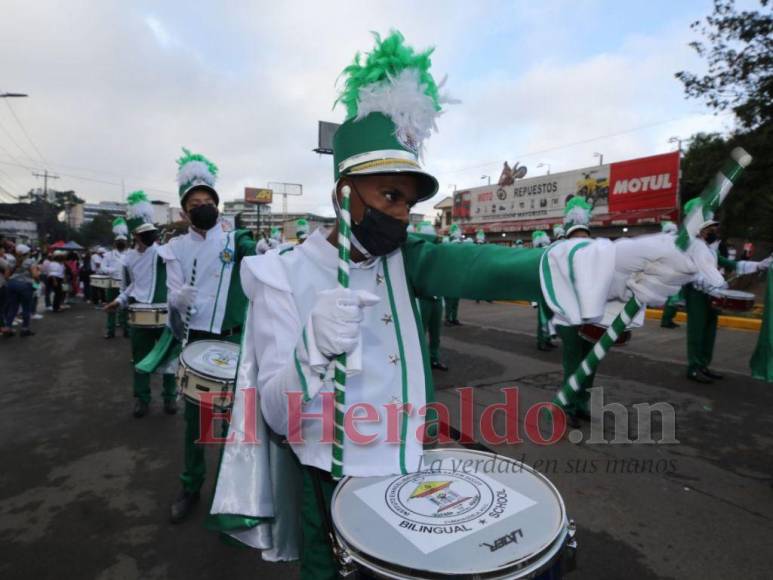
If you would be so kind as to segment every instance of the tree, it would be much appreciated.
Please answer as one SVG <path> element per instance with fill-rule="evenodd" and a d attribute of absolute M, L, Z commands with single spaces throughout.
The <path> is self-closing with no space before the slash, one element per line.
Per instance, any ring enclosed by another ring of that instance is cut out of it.
<path fill-rule="evenodd" d="M 703 76 L 682 70 L 675 75 L 684 85 L 685 93 L 689 98 L 704 98 L 709 107 L 718 111 L 730 109 L 734 112 L 740 124 L 747 129 L 752 129 L 773 121 L 773 12 L 769 0 L 759 0 L 760 10 L 736 10 L 735 0 L 714 0 L 714 12 L 703 20 L 692 23 L 691 28 L 697 31 L 705 38 L 705 42 L 695 41 L 689 44 L 708 63 L 708 70 Z"/>
<path fill-rule="evenodd" d="M 110 246 L 113 238 L 112 225 L 113 217 L 106 213 L 99 213 L 94 219 L 82 225 L 79 230 L 81 240 L 80 243 L 87 247 L 97 244 L 106 245 Z"/>

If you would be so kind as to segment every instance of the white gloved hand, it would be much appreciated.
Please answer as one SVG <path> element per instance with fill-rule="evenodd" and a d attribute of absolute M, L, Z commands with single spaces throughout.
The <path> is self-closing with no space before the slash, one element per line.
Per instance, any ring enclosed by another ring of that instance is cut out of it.
<path fill-rule="evenodd" d="M 618 239 L 615 243 L 615 272 L 609 295 L 610 299 L 628 300 L 633 294 L 642 303 L 650 305 L 662 305 L 671 295 L 676 294 L 683 285 L 691 281 L 697 271 L 692 259 L 675 246 L 673 236 L 665 233 Z"/>
<path fill-rule="evenodd" d="M 723 279 L 721 284 L 717 285 L 707 279 L 703 274 L 699 272 L 695 276 L 691 282 L 691 284 L 695 289 L 705 293 L 710 294 L 719 289 L 728 287 L 728 283 Z"/>
<path fill-rule="evenodd" d="M 313 329 L 315 342 L 319 351 L 326 357 L 330 359 L 342 353 L 351 353 L 359 343 L 361 330 L 360 325 L 363 319 L 362 308 L 376 304 L 380 301 L 379 297 L 367 291 L 336 288 L 319 292 L 317 301 L 311 312 L 311 321 Z"/>
<path fill-rule="evenodd" d="M 192 308 L 195 303 L 197 296 L 198 290 L 195 286 L 185 285 L 176 292 L 176 302 L 180 310 L 184 312 L 189 308 Z"/>
<path fill-rule="evenodd" d="M 263 254 L 267 252 L 271 247 L 269 243 L 264 239 L 260 239 L 257 243 L 256 248 L 256 252 L 259 254 Z"/>
<path fill-rule="evenodd" d="M 773 263 L 773 255 L 771 255 L 758 263 L 757 267 L 759 271 L 764 271 L 769 269 Z"/>

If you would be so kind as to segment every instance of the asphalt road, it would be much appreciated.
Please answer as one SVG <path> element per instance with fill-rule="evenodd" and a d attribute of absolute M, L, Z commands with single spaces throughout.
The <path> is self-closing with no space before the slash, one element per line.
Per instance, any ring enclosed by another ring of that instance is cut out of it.
<path fill-rule="evenodd" d="M 225 544 L 202 526 L 208 500 L 201 503 L 192 519 L 176 527 L 167 522 L 168 504 L 177 492 L 182 455 L 183 418 L 162 414 L 156 380 L 151 414 L 140 420 L 132 418 L 131 373 L 127 339 L 102 340 L 103 313 L 83 304 L 35 323 L 36 337 L 0 341 L 0 418 L 0 578 L 95 578 L 100 579 L 297 578 L 296 564 L 266 564 L 253 552 Z M 650 322 L 628 345 L 613 352 L 603 364 L 595 385 L 603 387 L 604 403 L 621 402 L 630 412 L 631 425 L 619 430 L 594 418 L 593 427 L 607 441 L 616 434 L 637 438 L 634 404 L 668 402 L 675 409 L 675 443 L 587 443 L 591 426 L 583 426 L 579 445 L 565 439 L 553 446 L 539 446 L 531 442 L 496 446 L 494 450 L 536 466 L 557 485 L 578 528 L 579 568 L 570 579 L 671 578 L 771 578 L 768 554 L 773 532 L 773 424 L 769 411 L 773 402 L 770 386 L 748 378 L 747 364 L 757 336 L 752 332 L 720 330 L 716 366 L 728 374 L 725 380 L 705 387 L 684 380 L 684 329 L 662 330 Z M 465 326 L 443 329 L 443 355 L 452 370 L 435 374 L 439 398 L 454 411 L 458 387 L 474 387 L 476 414 L 488 403 L 502 402 L 501 387 L 518 386 L 520 419 L 532 403 L 549 400 L 560 380 L 560 350 L 545 354 L 535 349 L 536 315 L 532 309 L 512 305 L 463 302 L 460 317 Z M 654 440 L 661 438 L 661 422 L 656 414 Z M 213 470 L 218 451 L 212 448 L 208 464 Z M 211 476 L 205 485 L 204 496 L 210 498 Z M 504 421 L 495 424 L 504 433 Z"/>

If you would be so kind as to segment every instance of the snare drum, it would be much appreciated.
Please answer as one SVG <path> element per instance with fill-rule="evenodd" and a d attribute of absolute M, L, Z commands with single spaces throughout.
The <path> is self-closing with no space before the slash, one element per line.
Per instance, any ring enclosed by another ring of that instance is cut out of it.
<path fill-rule="evenodd" d="M 420 472 L 399 476 L 342 479 L 332 497 L 331 511 L 336 537 L 345 557 L 357 568 L 372 576 L 395 579 L 429 579 L 456 578 L 517 579 L 531 578 L 556 580 L 573 569 L 575 552 L 574 523 L 568 520 L 561 495 L 546 477 L 524 464 L 506 457 L 464 449 L 440 449 L 425 451 Z"/>
<path fill-rule="evenodd" d="M 585 324 L 580 326 L 579 331 L 580 336 L 587 341 L 594 343 L 596 343 L 606 331 L 607 327 L 594 324 Z M 631 330 L 624 330 L 617 338 L 614 344 L 617 346 L 623 345 L 630 341 L 631 337 Z"/>
<path fill-rule="evenodd" d="M 755 297 L 752 293 L 735 290 L 722 289 L 712 292 L 711 297 L 711 303 L 712 307 L 720 311 L 737 312 L 747 312 L 753 310 Z"/>
<path fill-rule="evenodd" d="M 97 275 L 95 274 L 90 276 L 90 286 L 97 288 L 111 288 L 111 277 L 104 275 Z"/>
<path fill-rule="evenodd" d="M 135 327 L 154 328 L 158 328 L 166 326 L 168 312 L 166 303 L 134 303 L 129 306 L 128 317 L 128 324 Z"/>
<path fill-rule="evenodd" d="M 231 404 L 233 389 L 235 382 L 240 349 L 237 344 L 218 340 L 202 340 L 190 344 L 180 353 L 177 375 L 178 386 L 185 398 L 191 402 L 200 406 L 222 410 L 228 409 Z"/>

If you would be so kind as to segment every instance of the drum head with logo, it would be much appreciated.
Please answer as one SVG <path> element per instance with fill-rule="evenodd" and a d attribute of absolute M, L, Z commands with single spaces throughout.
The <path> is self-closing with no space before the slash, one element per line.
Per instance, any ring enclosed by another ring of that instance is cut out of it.
<path fill-rule="evenodd" d="M 223 381 L 234 381 L 236 376 L 240 349 L 239 345 L 225 341 L 213 340 L 203 340 L 189 344 L 181 354 L 181 362 L 189 368 L 204 376 Z"/>
<path fill-rule="evenodd" d="M 402 476 L 345 479 L 336 488 L 332 504 L 332 516 L 337 534 L 354 559 L 366 567 L 394 572 L 396 577 L 446 577 L 517 578 L 534 572 L 553 560 L 563 545 L 568 525 L 563 502 L 557 490 L 545 477 L 524 464 L 502 456 L 462 449 L 427 450 L 419 472 Z"/>

